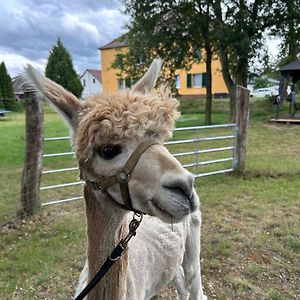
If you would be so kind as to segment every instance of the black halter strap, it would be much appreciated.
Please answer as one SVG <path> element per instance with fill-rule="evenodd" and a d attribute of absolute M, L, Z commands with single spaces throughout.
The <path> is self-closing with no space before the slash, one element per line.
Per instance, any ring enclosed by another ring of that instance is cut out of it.
<path fill-rule="evenodd" d="M 127 210 L 133 211 L 137 213 L 141 213 L 133 208 L 129 190 L 128 182 L 130 181 L 131 175 L 134 169 L 140 158 L 147 149 L 154 144 L 158 144 L 158 142 L 151 140 L 147 140 L 140 144 L 131 155 L 122 169 L 118 171 L 115 175 L 108 177 L 104 178 L 101 182 L 95 182 L 86 180 L 86 184 L 90 186 L 92 189 L 101 191 L 105 196 L 108 199 L 113 202 L 117 206 Z M 111 186 L 119 183 L 122 198 L 123 200 L 123 204 L 118 203 L 108 192 L 107 189 Z"/>

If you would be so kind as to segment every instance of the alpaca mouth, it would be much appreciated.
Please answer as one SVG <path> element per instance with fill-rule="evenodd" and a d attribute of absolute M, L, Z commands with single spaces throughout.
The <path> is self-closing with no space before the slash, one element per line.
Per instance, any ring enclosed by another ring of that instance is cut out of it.
<path fill-rule="evenodd" d="M 178 215 L 176 216 L 173 214 L 167 211 L 161 206 L 157 200 L 153 199 L 149 200 L 147 201 L 149 201 L 149 205 L 153 215 L 159 217 L 165 221 L 173 223 L 180 222 L 184 216 L 188 214 L 188 212 L 182 213 L 179 217 Z"/>
<path fill-rule="evenodd" d="M 173 217 L 173 216 L 161 207 L 156 201 L 152 201 L 153 206 L 157 209 L 162 213 L 169 217 Z"/>

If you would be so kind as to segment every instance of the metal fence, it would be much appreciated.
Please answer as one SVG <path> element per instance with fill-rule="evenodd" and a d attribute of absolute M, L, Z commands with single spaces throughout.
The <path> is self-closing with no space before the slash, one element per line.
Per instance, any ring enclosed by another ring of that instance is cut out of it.
<path fill-rule="evenodd" d="M 183 166 L 191 171 L 196 178 L 201 177 L 218 174 L 231 172 L 235 169 L 236 161 L 236 145 L 237 131 L 236 124 L 224 124 L 220 125 L 215 125 L 177 128 L 176 127 L 173 140 L 165 143 L 165 145 L 173 155 L 181 162 Z M 42 186 L 39 190 L 44 193 L 75 186 L 81 186 L 84 182 L 77 180 L 64 183 L 60 183 L 56 174 L 67 173 L 73 173 L 78 171 L 78 166 L 74 166 L 75 159 L 72 160 L 68 160 L 69 166 L 54 168 L 49 167 L 42 172 Z M 74 195 L 59 199 L 60 193 L 52 193 L 45 202 L 43 195 L 41 197 L 43 206 L 62 203 L 79 200 L 83 198 L 82 196 Z M 43 157 L 44 163 L 49 159 L 57 159 L 63 157 L 70 157 L 74 156 L 74 152 L 57 150 L 57 152 L 44 154 Z M 45 138 L 45 144 L 70 140 L 67 135 L 62 137 L 51 137 Z M 54 184 L 50 184 L 46 177 L 51 174 L 54 175 L 57 182 Z M 55 147 L 50 148 L 55 150 Z"/>
<path fill-rule="evenodd" d="M 195 138 L 178 140 L 166 142 L 165 145 L 174 145 L 192 143 L 195 145 L 195 149 L 193 151 L 174 153 L 172 153 L 174 157 L 195 156 L 195 162 L 182 165 L 186 168 L 196 167 L 196 172 L 199 170 L 197 167 L 212 164 L 214 164 L 231 161 L 231 167 L 224 169 L 220 169 L 208 172 L 200 173 L 197 172 L 193 174 L 196 178 L 206 176 L 230 172 L 234 171 L 235 165 L 235 158 L 236 136 L 236 124 L 223 124 L 221 125 L 212 125 L 204 126 L 188 127 L 176 128 L 174 132 L 179 132 L 194 131 Z M 226 128 L 231 129 L 231 134 L 222 135 L 214 136 L 205 136 L 201 137 L 201 132 L 205 130 L 218 129 L 222 129 Z M 203 149 L 202 143 L 206 142 L 217 141 L 223 141 L 226 140 L 230 140 L 232 145 L 224 147 L 209 148 Z M 229 156 L 224 157 L 215 159 L 207 160 L 201 160 L 201 154 L 209 153 L 222 152 L 226 152 L 231 152 Z"/>

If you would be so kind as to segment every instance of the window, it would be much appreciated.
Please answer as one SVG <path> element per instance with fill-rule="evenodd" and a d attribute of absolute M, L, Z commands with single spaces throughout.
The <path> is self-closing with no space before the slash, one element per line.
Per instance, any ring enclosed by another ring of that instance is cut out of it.
<path fill-rule="evenodd" d="M 202 74 L 198 73 L 199 74 L 193 74 L 193 87 L 197 87 L 198 88 L 202 87 Z"/>
<path fill-rule="evenodd" d="M 124 89 L 124 80 L 122 79 L 118 79 L 118 89 L 120 90 Z"/>
<path fill-rule="evenodd" d="M 126 79 L 118 79 L 118 89 L 121 90 L 125 88 L 130 88 L 131 86 L 131 79 L 127 77 Z"/>
<path fill-rule="evenodd" d="M 83 81 L 83 87 L 85 87 L 86 83 L 84 78 Z"/>
<path fill-rule="evenodd" d="M 95 78 L 93 78 L 93 82 L 95 85 L 96 81 Z"/>
<path fill-rule="evenodd" d="M 180 89 L 180 75 L 177 75 L 176 78 L 176 88 L 179 89 Z"/>
<path fill-rule="evenodd" d="M 192 74 L 188 73 L 187 76 L 187 88 L 199 88 L 206 87 L 206 73 L 198 73 Z"/>

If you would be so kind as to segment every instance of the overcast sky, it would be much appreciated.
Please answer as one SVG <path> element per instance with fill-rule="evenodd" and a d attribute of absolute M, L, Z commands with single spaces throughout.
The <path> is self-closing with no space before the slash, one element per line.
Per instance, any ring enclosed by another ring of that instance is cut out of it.
<path fill-rule="evenodd" d="M 0 63 L 4 61 L 10 75 L 13 77 L 19 74 L 27 63 L 30 63 L 42 71 L 44 70 L 48 57 L 50 51 L 56 42 L 59 36 L 72 57 L 75 69 L 80 76 L 87 68 L 101 69 L 100 56 L 98 48 L 110 42 L 125 32 L 124 26 L 129 19 L 121 12 L 121 5 L 119 0 L 0 0 Z M 278 47 L 278 40 L 273 40 L 268 43 L 271 52 L 276 54 Z"/>
<path fill-rule="evenodd" d="M 127 20 L 126 16 L 121 13 L 121 3 L 117 0 L 4 0 L 0 0 L 0 62 L 4 61 L 10 75 L 13 77 L 19 74 L 27 63 L 31 63 L 43 72 L 49 53 L 59 36 L 72 57 L 74 66 L 77 72 L 81 74 L 88 68 L 100 69 L 100 56 L 98 48 L 108 43 L 125 32 L 124 26 Z"/>

